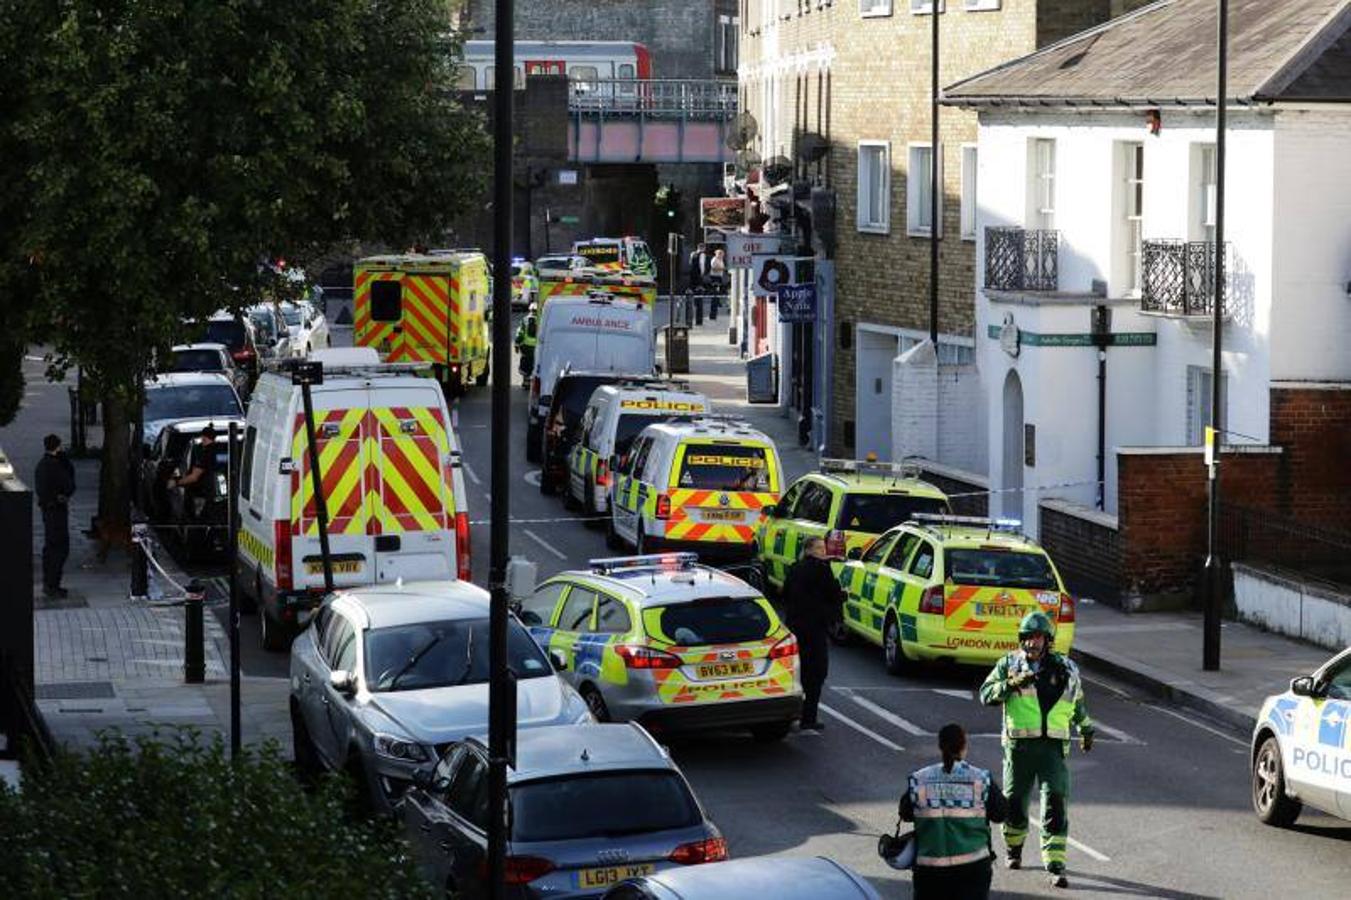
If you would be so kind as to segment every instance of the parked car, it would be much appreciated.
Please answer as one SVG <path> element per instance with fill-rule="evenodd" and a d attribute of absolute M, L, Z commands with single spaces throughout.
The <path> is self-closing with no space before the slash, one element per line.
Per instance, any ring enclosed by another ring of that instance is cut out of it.
<path fill-rule="evenodd" d="M 229 459 L 229 423 L 237 423 L 236 443 L 241 445 L 244 435 L 243 419 L 234 419 L 210 422 L 218 436 L 212 445 L 209 478 L 191 487 L 167 484 L 167 478 L 180 478 L 192 470 L 197 449 L 194 444 L 207 423 L 175 423 L 164 430 L 189 438 L 186 442 L 180 440 L 169 442 L 178 445 L 177 453 L 165 457 L 166 481 L 161 485 L 165 501 L 164 518 L 157 522 L 173 533 L 186 558 L 190 560 L 209 554 L 222 555 L 229 547 L 228 495 Z"/>
<path fill-rule="evenodd" d="M 237 417 L 194 419 L 174 422 L 162 428 L 151 446 L 143 455 L 139 483 L 138 503 L 149 521 L 156 526 L 173 524 L 170 491 L 167 482 L 178 471 L 183 472 L 191 444 L 206 426 L 211 425 L 217 433 L 221 447 L 225 448 L 230 422 L 238 423 L 240 436 L 244 431 L 244 420 Z M 225 467 L 221 464 L 218 471 L 225 472 Z"/>
<path fill-rule="evenodd" d="M 224 310 L 213 315 L 196 329 L 199 342 L 223 344 L 227 347 L 234 362 L 248 373 L 251 379 L 256 380 L 260 363 L 260 354 L 256 329 L 251 319 Z"/>
<path fill-rule="evenodd" d="M 311 623 L 292 643 L 290 708 L 296 761 L 306 770 L 347 770 L 358 784 L 362 800 L 376 812 L 389 812 L 420 769 L 431 768 L 451 743 L 488 729 L 488 592 L 466 581 L 439 581 L 374 586 L 334 592 L 323 602 Z M 517 680 L 517 722 L 523 736 L 533 727 L 594 721 L 582 698 L 558 676 L 550 660 L 514 617 L 508 631 L 508 663 Z M 307 558 L 306 567 L 320 564 Z"/>
<path fill-rule="evenodd" d="M 600 386 L 617 384 L 637 378 L 643 379 L 648 373 L 627 374 L 620 372 L 590 372 L 565 369 L 555 383 L 542 434 L 540 492 L 547 495 L 562 491 L 566 497 L 568 486 L 568 457 L 573 447 L 582 437 L 581 422 L 593 394 Z"/>
<path fill-rule="evenodd" d="M 258 347 L 264 359 L 286 359 L 292 355 L 290 332 L 277 304 L 270 302 L 264 302 L 248 308 L 248 316 L 256 328 Z"/>
<path fill-rule="evenodd" d="M 515 767 L 507 771 L 510 816 L 506 898 L 595 898 L 623 879 L 726 858 L 728 849 L 720 832 L 706 816 L 684 776 L 665 750 L 639 725 L 630 723 L 568 726 L 532 729 L 518 734 Z M 431 772 L 420 773 L 398 808 L 421 869 L 434 886 L 451 897 L 486 898 L 487 752 L 485 738 L 471 738 L 451 745 Z"/>
<path fill-rule="evenodd" d="M 158 367 L 161 372 L 203 372 L 224 374 L 242 398 L 247 399 L 251 389 L 251 379 L 248 370 L 236 364 L 227 346 L 220 343 L 193 343 L 173 346 L 169 357 Z"/>
<path fill-rule="evenodd" d="M 308 356 L 313 350 L 327 348 L 331 343 L 328 325 L 324 314 L 307 301 L 280 303 L 280 311 L 288 329 L 292 354 L 298 357 Z"/>
<path fill-rule="evenodd" d="M 753 859 L 732 860 L 691 868 L 677 868 L 629 880 L 607 891 L 603 900 L 698 900 L 727 897 L 771 897 L 775 900 L 880 900 L 880 894 L 862 877 L 845 866 L 825 857 L 803 858 L 761 857 Z"/>
<path fill-rule="evenodd" d="M 144 382 L 145 399 L 142 415 L 143 426 L 142 451 L 145 455 L 158 439 L 161 430 L 171 423 L 193 419 L 225 419 L 244 416 L 243 405 L 236 390 L 223 373 L 184 372 L 159 374 Z"/>

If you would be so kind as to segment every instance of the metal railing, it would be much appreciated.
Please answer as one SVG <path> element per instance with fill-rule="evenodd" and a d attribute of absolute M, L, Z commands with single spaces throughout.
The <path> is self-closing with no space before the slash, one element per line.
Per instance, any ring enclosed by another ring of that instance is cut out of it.
<path fill-rule="evenodd" d="M 573 79 L 569 80 L 569 109 L 570 113 L 611 117 L 642 117 L 710 120 L 729 119 L 737 114 L 739 107 L 736 81 L 703 79 Z"/>
<path fill-rule="evenodd" d="M 1225 503 L 1221 505 L 1218 541 L 1220 556 L 1227 561 L 1264 564 L 1344 589 L 1351 589 L 1351 532 L 1315 525 L 1268 511 Z"/>
<path fill-rule="evenodd" d="M 1058 256 L 1059 232 L 1055 230 L 1039 230 L 1002 226 L 986 228 L 985 245 L 985 288 L 991 290 L 1018 291 L 1058 291 Z"/>
<path fill-rule="evenodd" d="M 1173 240 L 1146 240 L 1141 243 L 1141 307 L 1143 311 L 1182 316 L 1204 316 L 1213 314 L 1215 289 L 1215 246 L 1213 242 Z M 1229 291 L 1227 277 L 1223 290 L 1226 296 L 1221 298 L 1221 313 Z M 1224 250 L 1227 261 L 1229 254 L 1229 245 L 1227 241 Z M 1226 273 L 1230 269 L 1226 261 Z"/>

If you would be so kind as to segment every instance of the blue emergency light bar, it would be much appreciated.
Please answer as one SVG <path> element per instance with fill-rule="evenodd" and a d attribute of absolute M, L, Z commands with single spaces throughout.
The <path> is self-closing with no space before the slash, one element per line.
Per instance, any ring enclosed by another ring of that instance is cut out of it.
<path fill-rule="evenodd" d="M 1021 532 L 1022 524 L 1020 520 L 1011 518 L 1000 518 L 924 513 L 916 513 L 910 517 L 918 522 L 942 525 L 955 525 L 985 528 L 996 531 Z"/>
<path fill-rule="evenodd" d="M 680 552 L 676 553 L 668 553 L 592 559 L 587 562 L 591 571 L 601 574 L 627 569 L 648 568 L 679 569 L 683 570 L 693 568 L 698 562 L 698 554 L 693 552 Z"/>

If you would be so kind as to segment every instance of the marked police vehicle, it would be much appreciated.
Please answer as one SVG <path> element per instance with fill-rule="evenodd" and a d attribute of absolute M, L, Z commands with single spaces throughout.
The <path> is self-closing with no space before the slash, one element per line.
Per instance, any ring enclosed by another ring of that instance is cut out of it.
<path fill-rule="evenodd" d="M 1351 721 L 1351 648 L 1345 650 L 1313 673 L 1292 679 L 1289 690 L 1266 700 L 1258 716 L 1251 744 L 1253 806 L 1260 821 L 1283 828 L 1294 823 L 1305 805 L 1345 819 L 1351 819 Z"/>

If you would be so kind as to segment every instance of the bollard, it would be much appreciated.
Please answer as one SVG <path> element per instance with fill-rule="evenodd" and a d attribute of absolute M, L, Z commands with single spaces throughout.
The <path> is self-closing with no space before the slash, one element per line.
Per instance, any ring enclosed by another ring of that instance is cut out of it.
<path fill-rule="evenodd" d="M 184 659 L 185 683 L 194 684 L 203 682 L 205 677 L 204 638 L 204 610 L 205 588 L 200 581 L 192 580 L 186 587 L 186 595 L 184 603 L 186 619 L 185 628 L 185 655 Z"/>
<path fill-rule="evenodd" d="M 134 548 L 131 558 L 131 574 L 130 597 L 132 601 L 147 601 L 149 592 L 149 582 L 148 543 L 151 539 L 149 524 L 136 520 L 140 518 L 138 514 L 133 520 L 131 532 Z"/>

